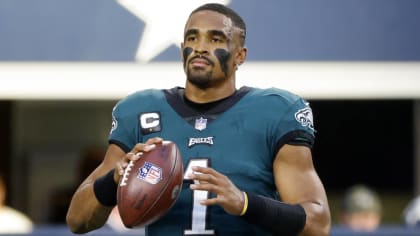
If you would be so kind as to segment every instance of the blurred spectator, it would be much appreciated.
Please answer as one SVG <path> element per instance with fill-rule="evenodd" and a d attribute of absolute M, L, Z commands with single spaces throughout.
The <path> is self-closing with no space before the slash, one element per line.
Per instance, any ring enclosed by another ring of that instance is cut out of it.
<path fill-rule="evenodd" d="M 341 209 L 340 222 L 343 226 L 347 227 L 355 231 L 362 231 L 367 232 L 376 230 L 379 226 L 381 222 L 382 214 L 382 205 L 379 197 L 377 193 L 371 189 L 366 186 L 362 185 L 356 185 L 347 190 L 342 201 Z"/>
<path fill-rule="evenodd" d="M 403 220 L 405 224 L 406 225 L 412 227 L 416 226 L 420 226 L 420 196 L 417 196 L 417 197 L 410 201 L 406 207 L 403 212 Z"/>
<path fill-rule="evenodd" d="M 5 205 L 6 195 L 6 184 L 0 172 L 0 234 L 26 234 L 32 232 L 33 226 L 32 222 L 26 215 L 22 213 L 17 210 Z"/>

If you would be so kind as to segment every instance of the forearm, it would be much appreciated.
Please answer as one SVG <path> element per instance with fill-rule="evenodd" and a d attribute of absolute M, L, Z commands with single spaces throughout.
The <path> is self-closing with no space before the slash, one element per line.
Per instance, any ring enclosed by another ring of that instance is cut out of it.
<path fill-rule="evenodd" d="M 257 225 L 272 233 L 274 235 L 281 235 L 294 236 L 300 233 L 305 225 L 306 221 L 306 214 L 303 208 L 299 205 L 291 205 L 248 192 L 246 202 L 248 205 L 244 207 L 243 217 L 249 222 Z"/>
<path fill-rule="evenodd" d="M 248 206 L 243 216 L 247 221 L 263 228 L 275 235 L 284 235 L 288 236 L 303 235 L 328 235 L 329 229 L 328 220 L 321 221 L 326 218 L 320 213 L 321 206 L 317 205 L 318 214 L 314 214 L 314 210 L 307 206 L 315 203 L 302 204 L 306 207 L 304 209 L 302 205 L 294 204 L 289 204 L 250 193 L 248 193 Z"/>
<path fill-rule="evenodd" d="M 103 205 L 99 203 L 95 196 L 93 189 L 93 182 L 81 185 L 74 195 L 71 202 L 66 218 L 67 224 L 70 229 L 73 233 L 86 233 L 101 227 L 105 224 L 110 213 L 113 207 L 108 207 Z"/>

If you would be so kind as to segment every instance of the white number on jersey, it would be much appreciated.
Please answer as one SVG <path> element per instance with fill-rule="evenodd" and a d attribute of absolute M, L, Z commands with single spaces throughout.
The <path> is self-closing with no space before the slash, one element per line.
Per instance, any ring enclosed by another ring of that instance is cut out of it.
<path fill-rule="evenodd" d="M 184 233 L 186 235 L 215 235 L 215 231 L 210 229 L 206 229 L 206 216 L 207 206 L 199 204 L 201 203 L 199 202 L 208 198 L 208 191 L 194 190 L 193 193 L 193 199 L 192 220 L 191 229 L 185 230 Z M 189 180 L 188 175 L 193 172 L 192 167 L 193 166 L 208 167 L 208 159 L 191 159 L 189 162 L 184 175 L 184 180 Z"/>

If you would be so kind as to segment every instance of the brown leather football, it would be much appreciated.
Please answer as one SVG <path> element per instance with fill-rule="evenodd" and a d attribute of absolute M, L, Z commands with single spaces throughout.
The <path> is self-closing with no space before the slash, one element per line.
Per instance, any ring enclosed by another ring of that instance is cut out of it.
<path fill-rule="evenodd" d="M 117 200 L 117 205 L 123 224 L 129 228 L 148 225 L 157 220 L 167 213 L 176 201 L 182 188 L 183 174 L 183 166 L 181 156 L 178 148 L 174 142 L 164 140 L 162 144 L 156 144 L 156 147 L 150 151 L 145 153 L 136 161 L 131 161 L 125 170 L 125 172 L 118 185 Z"/>

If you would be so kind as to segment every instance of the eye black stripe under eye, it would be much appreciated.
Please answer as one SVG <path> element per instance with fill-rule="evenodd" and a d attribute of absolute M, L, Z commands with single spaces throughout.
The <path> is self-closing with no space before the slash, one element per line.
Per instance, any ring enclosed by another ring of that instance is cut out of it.
<path fill-rule="evenodd" d="M 184 67 L 185 69 L 187 59 L 189 55 L 193 52 L 193 49 L 190 47 L 186 47 L 185 49 L 184 47 L 183 54 L 183 61 Z"/>
<path fill-rule="evenodd" d="M 231 56 L 230 52 L 226 51 L 225 49 L 217 48 L 214 52 L 215 55 L 218 59 L 223 72 L 226 74 L 228 73 L 228 60 L 229 60 Z"/>

